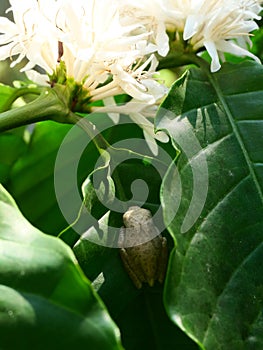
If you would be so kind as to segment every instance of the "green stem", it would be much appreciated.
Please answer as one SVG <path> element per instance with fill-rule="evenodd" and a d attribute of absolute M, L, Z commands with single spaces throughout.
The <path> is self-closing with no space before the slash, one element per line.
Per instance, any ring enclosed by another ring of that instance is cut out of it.
<path fill-rule="evenodd" d="M 0 132 L 36 122 L 47 120 L 49 119 L 64 123 L 67 123 L 67 117 L 70 111 L 66 104 L 58 98 L 56 91 L 50 88 L 46 88 L 48 89 L 43 90 L 39 97 L 33 101 L 23 106 L 9 110 L 0 114 Z"/>
<path fill-rule="evenodd" d="M 23 96 L 32 94 L 35 95 L 40 95 L 43 90 L 43 88 L 35 87 L 32 88 L 26 87 L 22 88 L 16 89 L 15 90 L 13 93 L 7 100 L 3 105 L 1 108 L 2 112 L 9 110 L 12 105 L 18 98 Z"/>
<path fill-rule="evenodd" d="M 72 112 L 71 112 L 69 116 L 69 120 L 73 123 L 78 125 L 79 126 L 84 130 L 94 143 L 99 152 L 102 154 L 103 150 L 108 150 L 111 155 L 112 157 L 113 155 L 113 162 L 114 160 L 114 153 L 117 157 L 118 151 L 123 152 L 122 148 L 119 150 L 112 147 L 107 141 L 97 130 L 95 125 L 90 122 L 85 118 L 83 118 L 79 116 Z M 127 199 L 117 170 L 116 169 L 114 176 L 114 181 L 118 190 L 119 196 L 121 200 L 126 201 Z"/>
<path fill-rule="evenodd" d="M 109 148 L 111 148 L 111 146 L 106 140 L 97 130 L 96 126 L 90 122 L 90 121 L 85 118 L 79 116 L 72 112 L 69 113 L 68 119 L 69 123 L 76 124 L 84 130 L 91 139 L 100 153 L 101 153 Z"/>
<path fill-rule="evenodd" d="M 116 188 L 118 191 L 118 193 L 120 200 L 126 202 L 128 198 L 126 197 L 123 185 L 122 184 L 118 171 L 118 169 L 116 169 L 114 175 L 115 176 L 112 176 L 113 179 L 115 183 L 116 187 Z"/>
<path fill-rule="evenodd" d="M 198 67 L 202 68 L 202 70 L 209 74 L 211 74 L 210 71 L 210 65 L 207 61 L 202 58 L 197 56 L 198 55 L 192 55 L 192 62 L 196 64 Z"/>

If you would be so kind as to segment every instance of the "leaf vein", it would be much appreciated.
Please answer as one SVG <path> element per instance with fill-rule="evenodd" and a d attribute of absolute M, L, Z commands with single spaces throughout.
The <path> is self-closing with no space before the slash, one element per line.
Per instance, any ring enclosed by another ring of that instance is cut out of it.
<path fill-rule="evenodd" d="M 209 79 L 217 94 L 218 98 L 224 109 L 231 126 L 243 153 L 250 172 L 253 180 L 256 186 L 262 202 L 263 204 L 263 195 L 261 187 L 258 180 L 254 169 L 252 165 L 253 163 L 250 157 L 246 148 L 239 130 L 238 131 L 237 123 L 229 108 L 228 104 L 219 85 L 216 80 L 212 79 L 211 75 L 209 75 Z"/>

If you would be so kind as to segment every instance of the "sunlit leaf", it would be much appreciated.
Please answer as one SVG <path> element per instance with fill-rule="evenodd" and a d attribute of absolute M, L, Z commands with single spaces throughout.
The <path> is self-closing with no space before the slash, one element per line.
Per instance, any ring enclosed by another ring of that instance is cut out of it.
<path fill-rule="evenodd" d="M 83 348 L 87 346 L 93 349 L 121 349 L 118 329 L 110 318 L 105 308 L 79 267 L 74 255 L 70 249 L 59 239 L 44 234 L 29 224 L 18 210 L 14 202 L 7 192 L 1 186 L 0 191 L 0 291 L 0 347 L 6 349 L 50 349 Z"/>
<path fill-rule="evenodd" d="M 160 113 L 157 126 L 168 131 L 182 152 L 178 165 L 179 175 L 173 168 L 168 172 L 162 186 L 162 201 L 164 209 L 165 222 L 169 225 L 169 230 L 177 245 L 171 256 L 165 292 L 166 309 L 172 320 L 201 345 L 204 350 L 230 349 L 253 349 L 260 350 L 263 346 L 262 310 L 263 300 L 263 266 L 262 262 L 263 250 L 263 208 L 262 204 L 263 176 L 263 67 L 250 61 L 239 65 L 226 65 L 216 74 L 204 73 L 199 69 L 193 69 L 179 82 L 175 84 L 162 107 L 169 111 Z M 178 213 L 174 216 L 174 206 L 181 200 Z"/>

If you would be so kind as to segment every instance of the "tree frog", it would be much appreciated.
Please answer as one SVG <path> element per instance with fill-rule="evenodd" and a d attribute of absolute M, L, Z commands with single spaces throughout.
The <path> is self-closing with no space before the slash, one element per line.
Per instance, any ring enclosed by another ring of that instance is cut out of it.
<path fill-rule="evenodd" d="M 118 244 L 120 251 L 121 258 L 123 262 L 124 267 L 129 275 L 135 286 L 139 289 L 142 287 L 142 283 L 145 282 L 149 284 L 152 287 L 157 279 L 161 284 L 163 281 L 165 276 L 168 254 L 166 238 L 162 237 L 160 234 L 156 236 L 154 232 L 158 232 L 156 227 L 153 222 L 151 213 L 149 210 L 141 208 L 137 206 L 132 206 L 123 214 L 123 221 L 126 228 L 127 229 L 121 228 Z M 136 245 L 140 241 L 142 234 L 145 238 L 149 237 L 149 240 L 142 244 Z M 155 237 L 151 239 L 154 235 Z"/>

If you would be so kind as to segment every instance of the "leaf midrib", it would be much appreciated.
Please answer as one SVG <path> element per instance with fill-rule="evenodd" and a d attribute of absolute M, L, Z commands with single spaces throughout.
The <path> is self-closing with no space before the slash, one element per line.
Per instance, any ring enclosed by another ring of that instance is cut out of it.
<path fill-rule="evenodd" d="M 262 190 L 253 167 L 253 163 L 249 155 L 237 126 L 237 122 L 236 122 L 234 117 L 231 112 L 227 102 L 215 76 L 212 76 L 211 73 L 208 73 L 208 78 L 216 93 L 219 100 L 223 107 L 230 124 L 232 128 L 234 134 L 242 151 L 248 166 L 249 172 L 253 181 L 254 182 L 258 192 L 260 198 L 263 205 L 263 195 Z"/>

